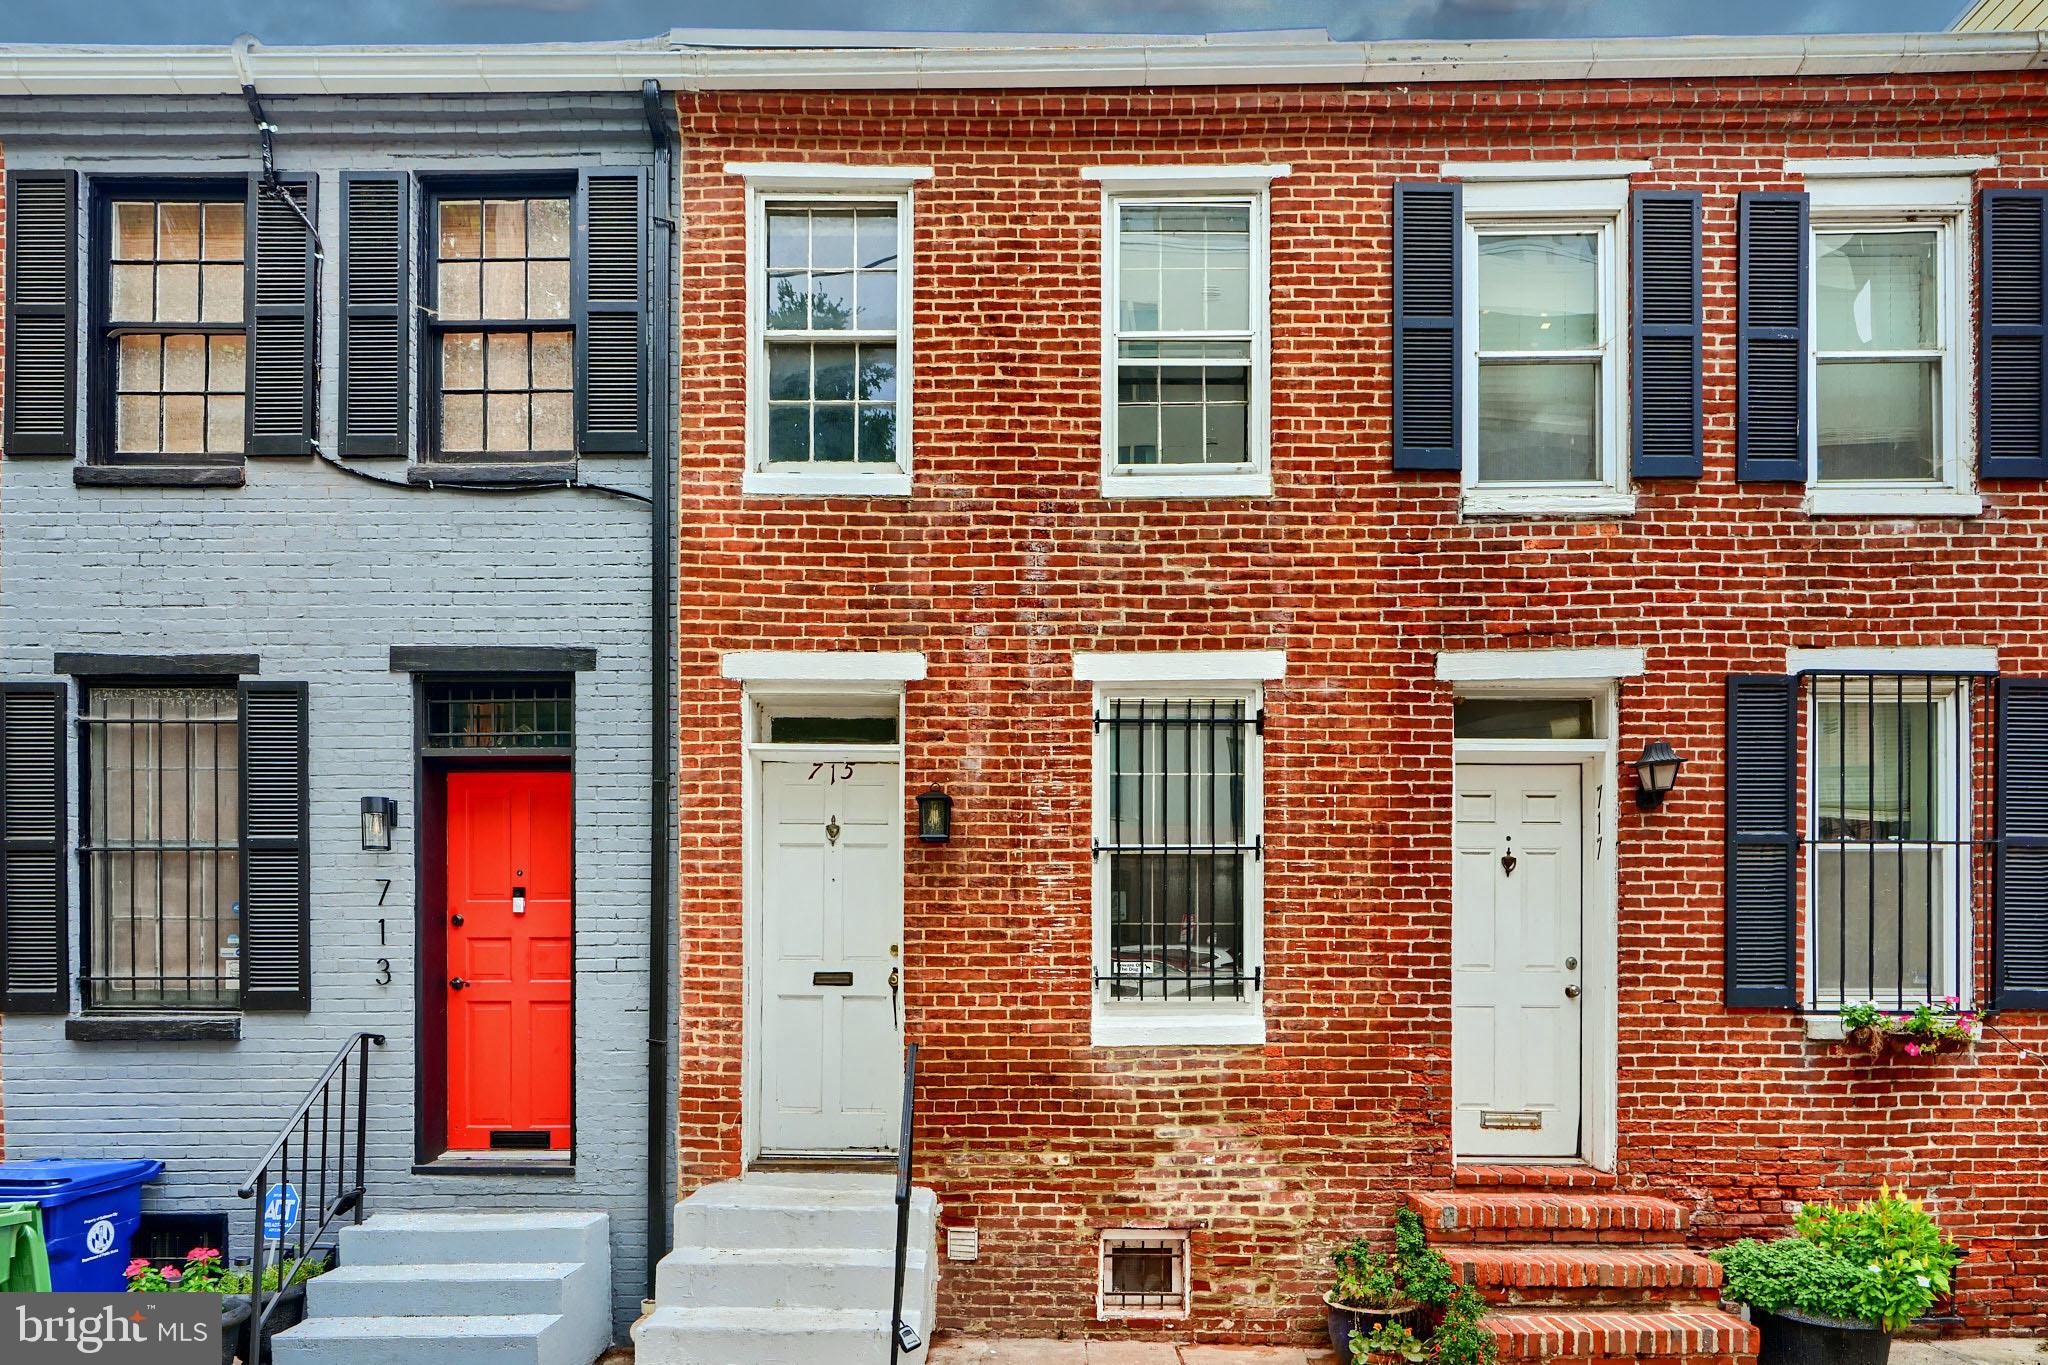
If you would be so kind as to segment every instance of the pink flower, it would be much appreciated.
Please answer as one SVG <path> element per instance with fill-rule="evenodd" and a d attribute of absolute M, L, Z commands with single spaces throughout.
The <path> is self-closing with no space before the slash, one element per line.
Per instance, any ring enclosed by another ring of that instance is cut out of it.
<path fill-rule="evenodd" d="M 1917 1043 L 1909 1042 L 1904 1045 L 1903 1051 L 1910 1057 L 1919 1057 L 1921 1050 Z"/>
<path fill-rule="evenodd" d="M 189 1262 L 194 1261 L 217 1260 L 221 1258 L 221 1252 L 214 1248 L 201 1246 L 192 1248 L 185 1253 L 184 1259 Z"/>
<path fill-rule="evenodd" d="M 177 1267 L 170 1267 L 163 1270 L 163 1275 L 166 1281 L 172 1283 L 176 1283 L 183 1278 L 182 1272 Z"/>
<path fill-rule="evenodd" d="M 139 1257 L 131 1260 L 124 1273 L 128 1277 L 133 1277 L 145 1273 L 153 1267 L 148 1259 Z"/>
<path fill-rule="evenodd" d="M 1950 995 L 1945 998 L 1945 1004 L 1951 1008 L 1956 1008 L 1959 1004 L 1959 997 L 1954 995 Z"/>

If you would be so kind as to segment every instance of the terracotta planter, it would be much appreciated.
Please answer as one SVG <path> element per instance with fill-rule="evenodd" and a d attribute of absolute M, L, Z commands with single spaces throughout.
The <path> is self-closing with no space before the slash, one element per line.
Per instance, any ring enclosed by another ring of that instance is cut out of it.
<path fill-rule="evenodd" d="M 1774 1313 L 1751 1309 L 1751 1318 L 1760 1335 L 1759 1365 L 1887 1365 L 1892 1335 L 1871 1322 L 1818 1317 L 1786 1309 Z"/>
<path fill-rule="evenodd" d="M 1323 1297 L 1327 1310 L 1327 1325 L 1329 1341 L 1341 1362 L 1349 1362 L 1351 1358 L 1349 1343 L 1350 1334 L 1354 1329 L 1368 1336 L 1381 1323 L 1399 1323 L 1416 1329 L 1421 1310 L 1420 1305 L 1408 1304 L 1386 1309 L 1353 1308 L 1336 1302 L 1327 1291 Z"/>

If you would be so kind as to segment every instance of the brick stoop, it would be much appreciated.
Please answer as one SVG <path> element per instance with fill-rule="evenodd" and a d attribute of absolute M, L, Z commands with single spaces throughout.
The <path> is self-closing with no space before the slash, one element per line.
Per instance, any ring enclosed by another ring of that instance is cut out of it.
<path fill-rule="evenodd" d="M 1652 1360 L 1680 1365 L 1755 1365 L 1757 1342 L 1753 1327 L 1718 1307 L 1721 1267 L 1684 1246 L 1686 1212 L 1679 1204 L 1653 1197 L 1612 1193 L 1612 1178 L 1579 1167 L 1461 1167 L 1455 1193 L 1409 1193 L 1407 1203 L 1422 1219 L 1429 1240 L 1492 1306 L 1483 1324 L 1496 1340 L 1500 1361 L 1587 1362 Z"/>

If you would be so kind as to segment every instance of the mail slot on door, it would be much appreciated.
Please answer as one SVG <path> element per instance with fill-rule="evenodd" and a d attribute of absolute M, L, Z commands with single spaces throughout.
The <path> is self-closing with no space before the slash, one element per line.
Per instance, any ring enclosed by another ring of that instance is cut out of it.
<path fill-rule="evenodd" d="M 849 971 L 815 971 L 812 980 L 814 986 L 852 987 L 853 983 L 853 973 Z"/>

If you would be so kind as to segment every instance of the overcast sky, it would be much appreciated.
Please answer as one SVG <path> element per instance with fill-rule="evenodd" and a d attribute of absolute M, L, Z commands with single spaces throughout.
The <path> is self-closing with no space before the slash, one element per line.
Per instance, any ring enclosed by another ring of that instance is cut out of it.
<path fill-rule="evenodd" d="M 1195 32 L 1280 27 L 1323 27 L 1343 39 L 1638 35 L 1686 33 L 1865 32 L 1945 29 L 1967 0 L 749 0 L 743 5 L 702 0 L 0 0 L 0 42 L 135 43 L 219 43 L 247 30 L 270 43 L 454 43 L 599 39 L 649 36 L 674 27 L 713 26 L 738 20 L 750 26 L 809 28 Z"/>

